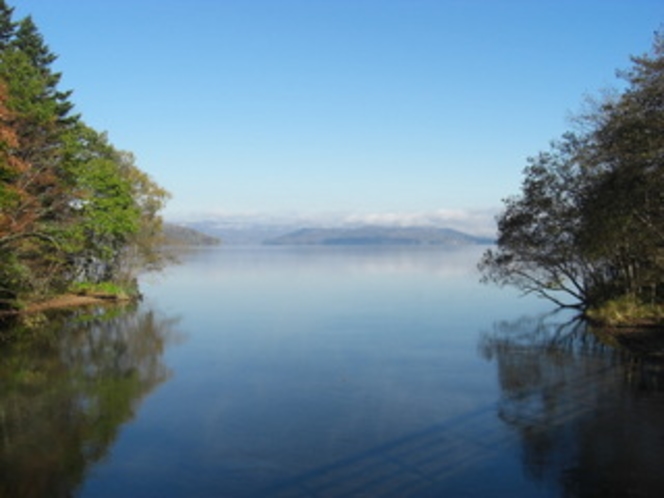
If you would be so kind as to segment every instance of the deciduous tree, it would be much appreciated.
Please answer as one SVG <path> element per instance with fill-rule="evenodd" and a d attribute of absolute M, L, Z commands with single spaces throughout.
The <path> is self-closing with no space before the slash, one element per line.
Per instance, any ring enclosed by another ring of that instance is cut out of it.
<path fill-rule="evenodd" d="M 12 18 L 13 10 L 0 0 L 0 302 L 8 303 L 23 295 L 33 297 L 63 290 L 74 282 L 131 281 L 138 266 L 157 268 L 163 258 L 157 247 L 161 230 L 160 210 L 168 194 L 136 166 L 132 155 L 118 150 L 108 140 L 107 136 L 87 126 L 79 116 L 72 113 L 71 92 L 59 89 L 61 75 L 51 69 L 56 57 L 50 50 L 31 17 L 14 22 Z"/>
<path fill-rule="evenodd" d="M 635 301 L 664 302 L 664 38 L 657 33 L 651 53 L 633 59 L 632 69 L 622 73 L 628 87 L 615 97 L 606 99 L 582 119 L 584 130 L 578 135 L 567 134 L 548 151 L 529 161 L 520 194 L 506 199 L 504 212 L 497 218 L 499 235 L 496 248 L 486 252 L 480 264 L 486 281 L 512 285 L 555 301 L 584 308 L 600 306 L 609 301 L 627 296 Z M 571 302 L 559 297 L 562 293 L 572 297 Z"/>

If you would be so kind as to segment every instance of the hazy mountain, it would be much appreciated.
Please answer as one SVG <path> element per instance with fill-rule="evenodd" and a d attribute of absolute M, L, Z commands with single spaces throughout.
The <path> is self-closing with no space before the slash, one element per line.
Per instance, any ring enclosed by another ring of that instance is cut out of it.
<path fill-rule="evenodd" d="M 222 241 L 218 238 L 201 232 L 190 227 L 180 225 L 166 222 L 163 227 L 164 235 L 169 245 L 196 246 L 201 246 L 218 245 Z"/>
<path fill-rule="evenodd" d="M 473 229 L 473 224 L 469 224 L 469 230 L 450 228 L 440 224 L 409 224 L 402 220 L 398 223 L 364 222 L 352 219 L 314 219 L 260 216 L 213 217 L 215 216 L 181 221 L 178 224 L 219 239 L 226 245 L 254 245 L 261 244 L 284 245 L 291 244 L 302 245 L 306 244 L 313 245 L 453 245 L 486 244 L 494 242 L 493 238 L 467 233 Z"/>
<path fill-rule="evenodd" d="M 229 223 L 217 220 L 200 220 L 183 223 L 184 225 L 202 233 L 221 239 L 224 245 L 253 245 L 262 244 L 269 239 L 275 238 L 300 228 L 300 226 L 292 224 L 284 225 L 280 224 L 254 223 Z"/>
<path fill-rule="evenodd" d="M 400 227 L 367 226 L 352 228 L 309 228 L 301 229 L 276 237 L 266 240 L 264 244 L 275 245 L 440 245 L 453 246 L 483 244 L 489 244 L 494 241 L 485 237 L 478 237 L 455 230 L 444 228 L 422 227 Z"/>

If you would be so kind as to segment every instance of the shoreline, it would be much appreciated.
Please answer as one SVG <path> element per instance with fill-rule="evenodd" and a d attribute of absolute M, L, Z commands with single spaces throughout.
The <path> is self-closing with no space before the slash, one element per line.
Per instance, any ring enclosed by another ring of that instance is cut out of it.
<path fill-rule="evenodd" d="M 49 299 L 28 304 L 25 308 L 13 310 L 8 310 L 0 311 L 0 319 L 13 317 L 53 310 L 74 308 L 86 306 L 106 304 L 113 304 L 132 301 L 134 298 L 109 294 L 98 293 L 85 295 L 68 293 L 54 297 Z"/>

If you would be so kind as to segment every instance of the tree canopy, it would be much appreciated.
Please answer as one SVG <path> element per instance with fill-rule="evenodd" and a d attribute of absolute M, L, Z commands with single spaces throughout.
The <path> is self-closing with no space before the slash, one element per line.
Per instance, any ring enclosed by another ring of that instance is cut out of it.
<path fill-rule="evenodd" d="M 158 266 L 160 259 L 157 243 L 161 229 L 159 212 L 169 194 L 136 166 L 132 154 L 116 149 L 105 135 L 86 125 L 80 115 L 72 114 L 71 92 L 59 89 L 61 75 L 51 67 L 58 57 L 50 51 L 31 16 L 15 22 L 12 8 L 0 0 L 0 308 L 14 306 L 19 299 L 46 295 L 64 290 L 76 282 L 97 283 L 104 282 L 129 283 L 139 265 Z"/>
<path fill-rule="evenodd" d="M 504 211 L 497 217 L 498 233 L 497 246 L 485 252 L 480 265 L 484 280 L 504 285 L 513 285 L 528 293 L 534 293 L 562 305 L 579 307 L 584 309 L 600 307 L 612 301 L 626 298 L 642 304 L 659 305 L 664 302 L 664 35 L 656 32 L 651 52 L 632 58 L 632 68 L 618 73 L 625 81 L 624 90 L 595 102 L 592 109 L 578 118 L 579 128 L 551 144 L 549 149 L 528 160 L 520 193 L 505 200 Z"/>

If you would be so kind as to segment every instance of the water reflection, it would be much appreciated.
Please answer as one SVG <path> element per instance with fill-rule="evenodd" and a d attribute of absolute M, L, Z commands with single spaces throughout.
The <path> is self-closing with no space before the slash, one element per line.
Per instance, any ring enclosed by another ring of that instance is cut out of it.
<path fill-rule="evenodd" d="M 493 332 L 484 336 L 480 342 L 480 352 L 488 359 L 496 363 L 502 396 L 498 406 L 498 417 L 519 436 L 523 465 L 528 476 L 567 497 L 614 496 L 664 496 L 664 479 L 661 473 L 661 461 L 664 456 L 664 398 L 662 390 L 663 367 L 658 358 L 637 356 L 625 349 L 608 345 L 578 320 L 564 321 L 553 315 L 536 319 L 524 318 L 514 322 L 496 324 Z"/>
<path fill-rule="evenodd" d="M 418 274 L 443 278 L 454 278 L 471 276 L 479 280 L 479 275 L 476 264 L 485 248 L 484 246 L 442 247 L 436 246 L 294 246 L 255 246 L 222 246 L 202 248 L 191 252 L 184 259 L 186 266 L 192 269 L 202 266 L 206 266 L 206 277 L 224 279 L 231 276 L 256 274 L 262 276 L 286 273 L 290 275 L 320 275 L 321 270 L 346 276 L 351 275 L 396 275 L 400 276 Z M 176 272 L 180 268 L 171 268 Z"/>
<path fill-rule="evenodd" d="M 158 309 L 175 310 L 182 318 L 176 329 L 187 332 L 187 343 L 162 353 L 174 333 L 174 324 L 140 308 L 123 315 L 77 314 L 74 320 L 62 320 L 30 340 L 0 349 L 0 496 L 87 496 L 232 497 L 391 496 L 399 497 L 470 496 L 536 496 L 651 495 L 663 491 L 654 468 L 662 455 L 662 397 L 656 361 L 631 356 L 591 335 L 578 322 L 568 323 L 561 316 L 502 322 L 483 336 L 477 356 L 478 334 L 498 318 L 546 310 L 541 301 L 519 300 L 498 289 L 478 286 L 470 253 L 421 250 L 415 252 L 350 250 L 260 248 L 243 250 L 217 248 L 191 253 L 182 266 L 170 268 L 158 285 L 142 285 L 147 299 Z M 176 374 L 144 403 L 137 417 L 137 404 L 168 375 L 166 363 Z"/>
<path fill-rule="evenodd" d="M 175 337 L 173 320 L 160 318 L 150 311 L 139 309 L 98 308 L 50 317 L 46 326 L 13 329 L 14 340 L 2 345 L 0 360 L 0 497 L 61 497 L 72 496 L 92 464 L 103 459 L 116 437 L 120 426 L 132 418 L 140 401 L 171 374 L 161 361 L 165 346 Z"/>

